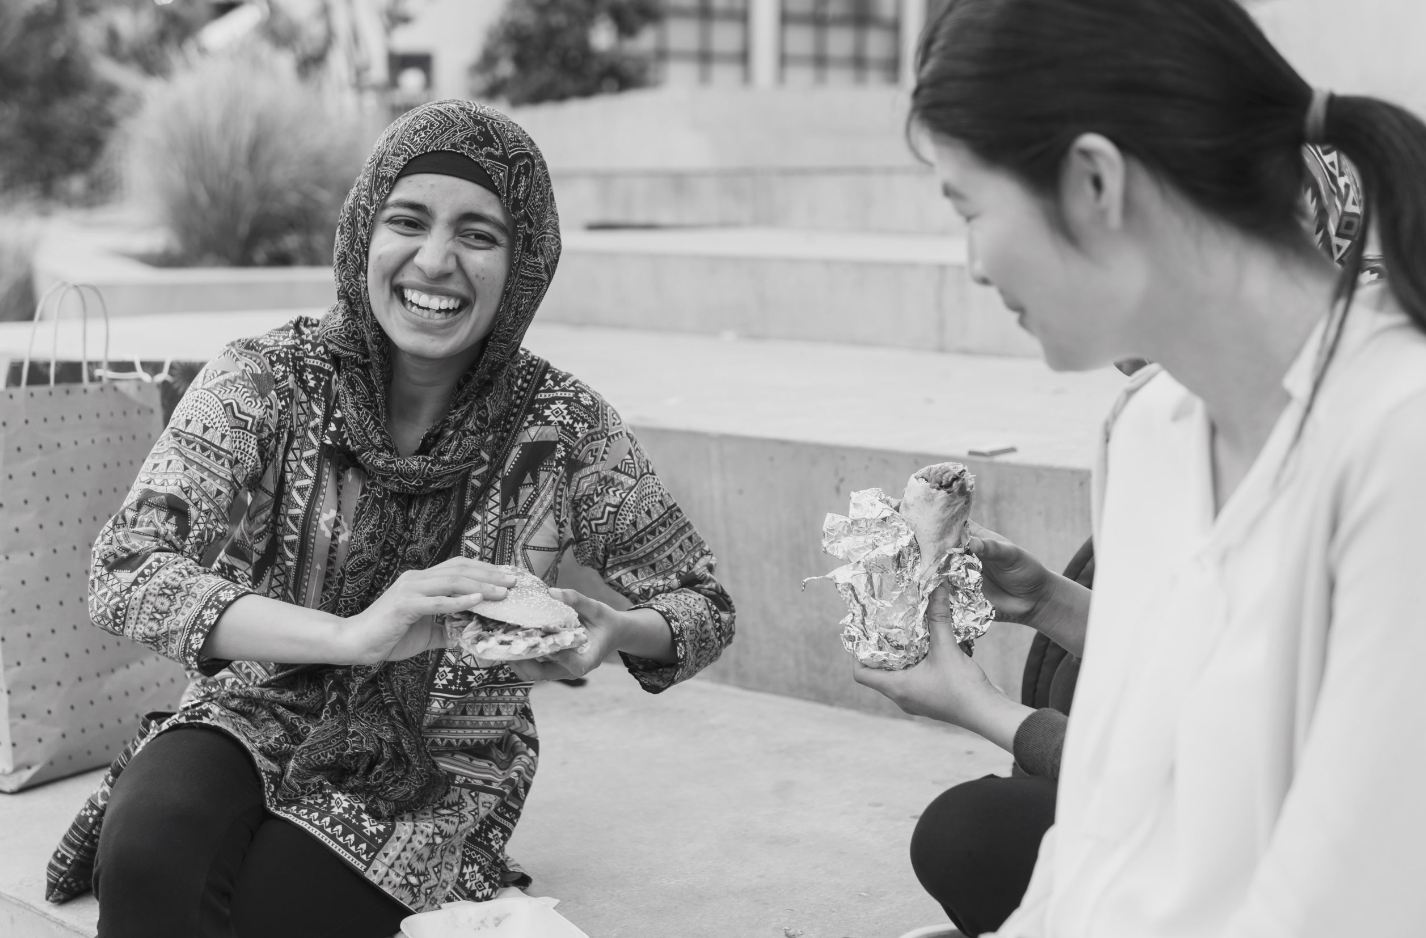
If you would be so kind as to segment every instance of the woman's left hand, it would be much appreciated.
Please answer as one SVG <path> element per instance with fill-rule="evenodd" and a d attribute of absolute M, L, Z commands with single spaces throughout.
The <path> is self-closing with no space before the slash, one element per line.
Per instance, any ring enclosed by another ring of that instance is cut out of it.
<path fill-rule="evenodd" d="M 628 615 L 572 589 L 550 589 L 551 596 L 573 607 L 588 634 L 588 644 L 582 650 L 578 648 L 565 649 L 545 658 L 510 662 L 510 668 L 520 679 L 531 681 L 559 680 L 582 677 L 599 666 L 610 654 L 620 649 L 626 635 L 625 620 Z"/>
<path fill-rule="evenodd" d="M 980 734 L 1008 751 L 1012 749 L 1015 732 L 1032 709 L 1011 700 L 992 683 L 978 663 L 964 653 L 956 641 L 943 586 L 932 596 L 928 611 L 930 649 L 926 658 L 911 668 L 895 671 L 870 668 L 853 658 L 853 676 L 856 681 L 885 695 L 906 712 L 959 726 Z"/>

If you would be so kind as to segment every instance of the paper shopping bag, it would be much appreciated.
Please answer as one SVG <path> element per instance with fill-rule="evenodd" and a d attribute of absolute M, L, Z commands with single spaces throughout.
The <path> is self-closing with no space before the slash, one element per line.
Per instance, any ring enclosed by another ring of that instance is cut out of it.
<path fill-rule="evenodd" d="M 52 361 L 44 384 L 0 389 L 0 692 L 0 791 L 9 792 L 108 764 L 137 729 L 142 713 L 173 708 L 187 683 L 182 668 L 142 646 L 92 627 L 87 611 L 88 571 L 92 546 L 101 527 L 119 507 L 164 425 L 157 383 L 92 381 L 87 361 L 80 366 L 80 384 L 48 383 L 56 377 Z"/>
<path fill-rule="evenodd" d="M 161 429 L 158 389 L 152 385 L 91 384 L 0 390 L 0 668 L 3 701 L 0 705 L 0 791 L 11 791 L 107 764 L 135 731 L 143 712 L 173 708 L 187 683 L 182 667 L 129 640 L 103 632 L 90 625 L 87 609 L 88 568 L 93 543 L 102 525 L 118 508 Z"/>

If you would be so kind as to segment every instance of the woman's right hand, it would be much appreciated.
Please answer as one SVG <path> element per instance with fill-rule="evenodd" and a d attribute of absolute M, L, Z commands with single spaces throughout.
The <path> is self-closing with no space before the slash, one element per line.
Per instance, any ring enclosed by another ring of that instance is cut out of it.
<path fill-rule="evenodd" d="M 984 596 L 995 606 L 998 620 L 1034 625 L 1037 613 L 1046 602 L 1053 591 L 1055 577 L 1036 557 L 994 532 L 972 521 L 968 523 L 970 536 L 968 549 L 980 558 L 982 565 L 982 587 Z"/>
<path fill-rule="evenodd" d="M 341 663 L 367 665 L 407 658 L 434 648 L 448 647 L 450 641 L 438 617 L 467 610 L 484 599 L 502 599 L 516 578 L 491 564 L 458 556 L 424 570 L 409 570 L 397 577 L 387 590 L 365 610 L 340 622 L 338 635 Z"/>

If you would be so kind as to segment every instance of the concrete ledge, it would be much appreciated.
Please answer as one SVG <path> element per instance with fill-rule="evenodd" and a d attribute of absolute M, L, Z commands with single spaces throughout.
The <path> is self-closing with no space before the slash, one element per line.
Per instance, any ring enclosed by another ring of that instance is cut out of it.
<path fill-rule="evenodd" d="M 592 225 L 732 226 L 935 234 L 959 234 L 964 228 L 940 194 L 930 170 L 923 167 L 830 168 L 760 168 L 736 170 L 632 171 L 570 171 L 556 174 L 554 181 L 562 224 L 571 231 Z"/>
<path fill-rule="evenodd" d="M 825 513 L 845 511 L 851 490 L 877 485 L 896 493 L 919 466 L 954 457 L 970 464 L 978 479 L 976 518 L 1055 565 L 1064 564 L 1089 532 L 1089 473 L 1100 422 L 1123 381 L 1116 371 L 1058 375 L 1037 361 L 803 342 L 721 340 L 700 336 L 536 324 L 527 341 L 532 349 L 578 375 L 608 398 L 635 429 L 668 485 L 713 547 L 740 611 L 739 639 L 710 676 L 737 685 L 886 714 L 897 712 L 885 699 L 852 683 L 837 635 L 844 610 L 829 584 L 814 584 L 802 593 L 802 579 L 828 572 L 836 563 L 820 551 L 820 530 Z M 229 338 L 258 333 L 289 318 L 286 312 L 144 317 L 121 322 L 115 336 L 115 356 L 207 358 Z M 978 644 L 977 657 L 994 682 L 1017 696 L 1029 630 L 1000 623 Z M 0 359 L 28 336 L 26 324 L 0 325 Z M 577 567 L 569 570 L 570 584 L 609 598 L 608 591 Z M 62 347 L 78 348 L 78 325 L 62 322 Z M 996 458 L 972 458 L 969 452 L 1007 446 L 1016 451 Z"/>
<path fill-rule="evenodd" d="M 515 108 L 509 112 L 539 145 L 553 173 L 593 170 L 711 170 L 781 168 L 914 167 L 919 165 L 903 136 L 910 95 L 898 87 L 837 87 L 833 88 L 663 87 Z"/>
<path fill-rule="evenodd" d="M 796 342 L 756 341 L 722 342 L 699 337 L 544 326 L 531 329 L 530 347 L 599 388 L 633 426 L 665 481 L 720 558 L 720 571 L 739 606 L 739 638 L 709 676 L 735 685 L 890 715 L 900 714 L 886 699 L 853 683 L 837 633 L 845 611 L 829 583 L 800 588 L 804 578 L 825 573 L 837 563 L 820 550 L 820 528 L 827 512 L 845 512 L 851 490 L 876 486 L 898 493 L 916 468 L 945 459 L 964 460 L 978 476 L 976 518 L 1056 566 L 1066 563 L 1090 532 L 1089 478 L 1100 421 L 1123 383 L 1116 371 L 1057 375 L 1038 361 Z M 977 644 L 976 657 L 994 682 L 1017 699 L 1031 630 L 1001 622 Z M 564 571 L 570 585 L 614 599 L 591 573 L 570 564 Z M 1017 451 L 994 459 L 968 457 L 970 450 L 1012 445 Z"/>
<path fill-rule="evenodd" d="M 1043 466 L 1086 470 L 1092 465 L 1100 422 L 1123 382 L 1113 368 L 1085 373 L 1055 373 L 1035 359 L 955 354 L 813 342 L 724 339 L 699 335 L 570 326 L 540 321 L 530 327 L 528 347 L 578 375 L 616 404 L 627 421 L 641 428 L 726 435 L 908 453 L 959 453 L 1012 446 L 1014 451 L 993 460 L 994 465 Z M 113 323 L 110 354 L 116 359 L 206 361 L 233 339 L 261 334 L 299 315 L 321 316 L 321 308 L 133 317 Z M 47 357 L 55 344 L 62 360 L 77 360 L 81 347 L 80 323 L 68 320 L 40 326 L 35 355 Z M 33 327 L 32 323 L 0 323 L 0 359 L 22 358 Z"/>
<path fill-rule="evenodd" d="M 177 312 L 329 307 L 335 299 L 335 288 L 330 267 L 244 268 L 222 267 L 160 268 L 121 253 L 121 249 L 140 250 L 155 243 L 151 233 L 126 231 L 80 231 L 58 225 L 37 251 L 32 267 L 37 298 L 60 281 L 91 283 L 100 289 L 110 316 L 125 317 Z M 77 302 L 73 306 L 65 315 L 77 315 Z"/>
<path fill-rule="evenodd" d="M 953 237 L 750 228 L 698 230 L 567 232 L 560 268 L 540 312 L 543 322 L 711 334 L 730 332 L 750 338 L 797 339 L 992 355 L 1039 356 L 1038 344 L 1019 327 L 994 290 L 973 285 L 966 271 L 964 241 Z"/>
<path fill-rule="evenodd" d="M 966 273 L 964 240 L 947 236 L 860 233 L 764 228 L 566 231 L 559 271 L 541 308 L 541 322 L 778 339 L 816 338 L 821 341 L 991 355 L 1039 356 L 1038 344 L 1020 329 L 994 290 L 974 285 Z M 41 292 L 59 280 L 94 283 L 103 293 L 111 316 L 118 318 L 159 313 L 324 308 L 335 300 L 331 271 L 323 267 L 156 269 L 117 252 L 123 233 L 85 233 L 71 230 L 50 236 L 35 260 L 36 289 Z"/>
<path fill-rule="evenodd" d="M 805 578 L 827 573 L 838 563 L 820 550 L 820 526 L 828 511 L 845 513 L 851 490 L 875 486 L 898 493 L 916 468 L 948 459 L 964 460 L 977 475 L 977 520 L 1034 552 L 1052 566 L 1061 567 L 1089 534 L 1089 471 L 1082 469 L 1026 466 L 971 459 L 953 451 L 899 452 L 646 428 L 635 425 L 639 437 L 665 481 L 719 558 L 719 575 L 737 602 L 738 638 L 708 673 L 712 679 L 739 686 L 887 716 L 903 716 L 889 700 L 851 680 L 851 662 L 840 642 L 840 621 L 847 612 L 830 583 L 801 584 Z M 996 623 L 976 645 L 974 657 L 995 684 L 1018 701 L 1025 659 L 1034 631 L 1014 623 Z M 561 582 L 616 604 L 620 601 L 593 573 L 569 562 L 561 570 Z"/>

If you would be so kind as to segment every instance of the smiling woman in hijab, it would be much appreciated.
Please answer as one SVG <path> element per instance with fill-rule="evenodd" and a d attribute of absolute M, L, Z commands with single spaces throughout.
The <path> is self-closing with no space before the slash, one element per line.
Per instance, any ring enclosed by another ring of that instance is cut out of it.
<path fill-rule="evenodd" d="M 49 898 L 63 902 L 93 885 L 100 902 L 99 936 L 389 936 L 405 915 L 528 881 L 504 853 L 535 773 L 538 745 L 529 700 L 530 680 L 578 677 L 616 650 L 644 689 L 657 693 L 708 666 L 733 637 L 734 607 L 713 575 L 714 559 L 617 415 L 593 390 L 520 347 L 556 269 L 561 238 L 549 175 L 534 142 L 506 117 L 472 102 L 442 101 L 409 111 L 385 131 L 348 196 L 336 235 L 337 304 L 321 321 L 300 318 L 262 337 L 234 343 L 197 378 L 95 547 L 89 605 L 96 625 L 157 650 L 198 674 L 178 713 L 150 719 L 82 811 L 50 863 Z M 568 549 L 634 605 L 624 613 L 568 589 L 553 594 L 576 609 L 590 636 L 589 650 L 560 652 L 552 661 L 485 668 L 447 642 L 436 617 L 503 596 L 513 580 L 493 565 L 515 564 L 553 583 L 558 559 Z"/>

